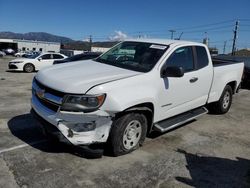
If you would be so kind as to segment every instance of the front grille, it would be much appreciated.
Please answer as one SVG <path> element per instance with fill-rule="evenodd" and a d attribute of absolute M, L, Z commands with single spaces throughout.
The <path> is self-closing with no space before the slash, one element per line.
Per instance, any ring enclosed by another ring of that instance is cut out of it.
<path fill-rule="evenodd" d="M 42 97 L 41 99 L 37 94 L 36 91 L 33 91 L 33 93 L 35 96 L 39 101 L 42 105 L 51 110 L 55 112 L 57 112 L 60 106 L 60 105 L 54 102 Z M 59 97 L 64 98 L 62 97 L 66 94 L 65 93 L 57 91 L 46 86 L 45 86 L 39 82 L 35 79 L 34 80 L 35 83 L 40 89 L 45 90 L 45 93 L 51 94 L 55 96 L 55 97 Z"/>
<path fill-rule="evenodd" d="M 19 68 L 15 65 L 11 64 L 10 66 L 9 64 L 9 69 L 15 69 Z"/>
<path fill-rule="evenodd" d="M 35 79 L 34 78 L 34 82 L 42 89 L 43 89 L 48 93 L 50 93 L 56 96 L 60 97 L 64 97 L 66 94 L 66 93 L 55 90 L 46 86 L 42 84 L 38 81 Z"/>
<path fill-rule="evenodd" d="M 41 99 L 36 95 L 37 98 L 42 105 L 55 112 L 57 112 L 59 108 L 59 105 L 57 105 L 53 103 L 46 100 Z"/>

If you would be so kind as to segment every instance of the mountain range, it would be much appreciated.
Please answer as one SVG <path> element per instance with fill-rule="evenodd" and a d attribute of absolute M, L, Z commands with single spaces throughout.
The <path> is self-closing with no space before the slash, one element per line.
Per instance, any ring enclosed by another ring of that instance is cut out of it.
<path fill-rule="evenodd" d="M 54 42 L 67 43 L 75 41 L 69 38 L 55 35 L 44 32 L 37 32 L 19 33 L 9 32 L 3 31 L 5 32 L 0 32 L 0 38 L 11 39 L 19 39 L 30 40 L 45 41 L 50 42 Z"/>
<path fill-rule="evenodd" d="M 6 31 L 2 31 L 4 32 L 0 32 L 0 38 L 7 39 L 12 39 L 31 40 L 39 41 L 54 42 L 58 42 L 62 44 L 62 49 L 82 50 L 89 50 L 89 46 L 90 48 L 89 42 L 81 41 L 77 41 L 70 38 L 61 36 L 55 35 L 49 33 L 43 32 L 35 32 L 21 33 L 17 33 Z M 94 42 L 93 41 L 92 46 L 105 47 L 110 47 L 117 43 L 118 42 L 110 41 L 106 41 L 104 42 Z"/>

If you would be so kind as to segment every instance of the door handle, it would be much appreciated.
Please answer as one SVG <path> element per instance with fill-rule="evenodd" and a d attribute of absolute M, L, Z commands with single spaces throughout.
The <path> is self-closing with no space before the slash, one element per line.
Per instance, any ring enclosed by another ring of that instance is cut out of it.
<path fill-rule="evenodd" d="M 194 77 L 189 80 L 191 84 L 192 83 L 193 83 L 197 81 L 199 79 L 196 77 Z"/>

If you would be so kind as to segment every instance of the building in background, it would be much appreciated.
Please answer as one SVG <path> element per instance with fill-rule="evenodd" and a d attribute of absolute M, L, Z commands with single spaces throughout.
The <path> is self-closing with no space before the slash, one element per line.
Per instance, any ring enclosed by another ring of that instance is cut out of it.
<path fill-rule="evenodd" d="M 99 52 L 103 53 L 109 50 L 111 48 L 103 47 L 91 47 L 91 51 L 94 52 Z"/>
<path fill-rule="evenodd" d="M 10 48 L 17 52 L 20 51 L 28 51 L 53 52 L 59 52 L 62 44 L 54 42 L 36 41 L 28 40 L 10 39 L 0 39 L 0 50 Z"/>
<path fill-rule="evenodd" d="M 85 52 L 87 51 L 79 50 L 75 50 L 65 49 L 61 49 L 60 52 L 61 53 L 69 57 L 80 54 Z"/>
<path fill-rule="evenodd" d="M 219 53 L 217 48 L 215 47 L 209 47 L 209 49 L 211 56 L 217 56 Z"/>

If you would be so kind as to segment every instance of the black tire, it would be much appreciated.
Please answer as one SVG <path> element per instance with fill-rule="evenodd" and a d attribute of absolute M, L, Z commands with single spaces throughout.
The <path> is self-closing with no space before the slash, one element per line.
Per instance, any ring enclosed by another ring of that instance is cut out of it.
<path fill-rule="evenodd" d="M 226 85 L 219 100 L 219 101 L 209 104 L 208 108 L 210 113 L 215 114 L 224 114 L 228 112 L 231 106 L 233 93 L 231 86 L 227 85 Z"/>
<path fill-rule="evenodd" d="M 23 69 L 24 71 L 25 72 L 30 73 L 35 71 L 35 68 L 33 64 L 29 63 L 25 64 Z"/>
<path fill-rule="evenodd" d="M 111 146 L 112 153 L 114 156 L 118 156 L 126 154 L 131 152 L 135 150 L 140 146 L 142 145 L 145 139 L 147 131 L 147 120 L 145 116 L 143 114 L 139 113 L 133 113 L 133 112 L 124 115 L 116 119 L 113 123 L 110 134 L 109 138 L 109 142 Z M 134 125 L 137 126 L 137 124 L 142 128 L 138 128 L 138 126 L 136 130 L 140 129 L 142 133 L 138 133 L 135 131 L 132 134 L 134 133 L 133 138 L 135 138 L 134 140 L 132 139 L 127 142 L 128 137 L 130 130 L 130 128 L 128 131 L 128 128 Z M 139 141 L 132 142 L 136 139 Z M 124 137 L 126 137 L 125 141 Z M 132 147 L 130 148 L 127 147 Z"/>

